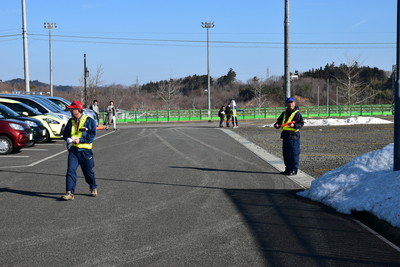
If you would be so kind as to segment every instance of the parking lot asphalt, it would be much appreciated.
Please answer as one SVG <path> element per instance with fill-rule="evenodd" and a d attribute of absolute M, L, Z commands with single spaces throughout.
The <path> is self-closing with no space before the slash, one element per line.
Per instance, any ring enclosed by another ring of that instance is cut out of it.
<path fill-rule="evenodd" d="M 392 246 L 354 221 L 351 216 L 338 214 L 328 207 L 297 197 L 295 193 L 302 189 L 299 185 L 279 174 L 277 170 L 223 132 L 207 124 L 151 125 L 126 126 L 115 132 L 100 131 L 94 145 L 95 169 L 100 194 L 97 198 L 89 197 L 89 190 L 80 173 L 75 200 L 67 202 L 57 200 L 64 193 L 67 152 L 62 141 L 21 150 L 18 154 L 0 157 L 0 210 L 1 214 L 0 266 L 46 266 L 61 265 L 84 266 L 267 266 L 365 266 L 374 265 L 393 266 L 400 265 L 399 249 Z"/>

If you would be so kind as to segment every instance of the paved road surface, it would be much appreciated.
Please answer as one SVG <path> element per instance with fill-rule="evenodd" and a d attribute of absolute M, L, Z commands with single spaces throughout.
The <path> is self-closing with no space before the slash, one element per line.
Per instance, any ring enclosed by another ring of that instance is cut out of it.
<path fill-rule="evenodd" d="M 64 191 L 64 178 L 66 167 L 66 155 L 61 141 L 51 145 L 39 145 L 32 150 L 24 150 L 13 158 L 0 157 L 0 266 L 249 266 L 345 266 L 400 265 L 400 252 L 361 226 L 349 216 L 337 214 L 332 209 L 296 196 L 299 186 L 278 173 L 275 169 L 220 130 L 204 125 L 146 126 L 128 127 L 116 132 L 101 132 L 94 149 L 100 197 L 94 198 L 88 196 L 89 191 L 81 176 L 79 181 L 75 201 L 56 201 Z"/>

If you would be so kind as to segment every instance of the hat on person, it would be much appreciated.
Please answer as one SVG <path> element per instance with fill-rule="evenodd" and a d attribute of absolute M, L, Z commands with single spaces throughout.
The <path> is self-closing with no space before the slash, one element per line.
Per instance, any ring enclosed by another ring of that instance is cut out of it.
<path fill-rule="evenodd" d="M 69 104 L 67 107 L 69 109 L 77 109 L 82 110 L 84 109 L 83 104 L 79 101 L 73 101 L 70 106 Z"/>
<path fill-rule="evenodd" d="M 295 102 L 294 98 L 292 97 L 288 97 L 290 98 L 287 98 L 285 102 L 287 103 L 291 102 Z"/>

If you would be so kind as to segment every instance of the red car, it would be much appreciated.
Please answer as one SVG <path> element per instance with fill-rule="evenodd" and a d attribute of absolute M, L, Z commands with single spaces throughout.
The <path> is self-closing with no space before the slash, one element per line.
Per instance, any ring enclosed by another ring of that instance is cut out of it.
<path fill-rule="evenodd" d="M 22 148 L 33 144 L 33 135 L 32 131 L 27 123 L 21 121 L 10 119 L 6 119 L 0 115 L 0 155 L 4 155 L 13 152 L 18 152 Z"/>

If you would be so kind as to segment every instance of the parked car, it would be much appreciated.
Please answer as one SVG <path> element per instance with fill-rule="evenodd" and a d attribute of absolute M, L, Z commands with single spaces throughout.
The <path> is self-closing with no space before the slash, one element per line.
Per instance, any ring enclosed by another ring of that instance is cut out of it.
<path fill-rule="evenodd" d="M 17 120 L 22 121 L 28 124 L 32 131 L 33 135 L 33 141 L 34 143 L 39 142 L 43 142 L 44 139 L 46 135 L 46 130 L 42 123 L 38 119 L 26 117 L 20 115 L 6 106 L 2 104 L 0 104 L 0 115 L 1 115 L 7 119 L 13 119 Z"/>
<path fill-rule="evenodd" d="M 68 111 L 67 105 L 71 105 L 71 102 L 66 99 L 60 97 L 50 96 L 41 96 L 48 99 L 54 103 L 62 109 Z M 86 108 L 83 110 L 83 114 L 88 116 L 95 120 L 96 120 L 96 115 L 94 111 L 90 109 Z"/>
<path fill-rule="evenodd" d="M 30 106 L 38 111 L 43 114 L 46 114 L 54 116 L 59 118 L 63 120 L 64 124 L 66 124 L 71 115 L 67 115 L 48 103 L 47 101 L 43 101 L 43 99 L 30 95 L 8 94 L 0 94 L 1 99 L 2 98 L 6 98 L 16 100 L 26 104 Z"/>
<path fill-rule="evenodd" d="M 13 152 L 18 152 L 21 148 L 32 145 L 33 134 L 31 129 L 30 129 L 29 125 L 24 122 L 16 120 L 9 119 L 5 119 L 4 117 L 0 115 L 0 155 L 4 155 Z"/>
<path fill-rule="evenodd" d="M 17 113 L 23 116 L 28 117 L 34 118 L 40 120 L 46 129 L 46 135 L 43 142 L 49 142 L 53 139 L 61 139 L 63 136 L 63 132 L 66 124 L 59 118 L 51 115 L 43 114 L 29 106 L 16 100 L 4 98 L 0 98 L 0 103 L 8 107 Z"/>
<path fill-rule="evenodd" d="M 69 118 L 72 116 L 69 110 L 62 108 L 58 105 L 46 97 L 42 95 L 33 95 L 30 97 L 38 99 L 44 103 L 46 105 L 53 108 L 59 113 L 63 114 Z"/>

